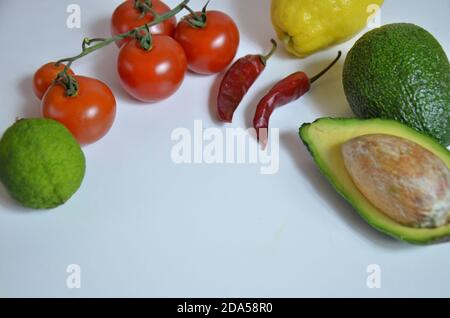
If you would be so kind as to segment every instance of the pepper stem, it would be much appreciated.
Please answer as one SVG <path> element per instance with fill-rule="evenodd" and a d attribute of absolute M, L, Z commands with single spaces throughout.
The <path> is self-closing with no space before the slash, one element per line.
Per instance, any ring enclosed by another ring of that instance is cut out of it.
<path fill-rule="evenodd" d="M 273 46 L 270 52 L 266 55 L 260 55 L 260 59 L 263 64 L 266 65 L 268 60 L 270 59 L 277 49 L 278 45 L 276 41 L 273 39 L 271 39 L 271 42 Z"/>
<path fill-rule="evenodd" d="M 333 62 L 326 68 L 321 72 L 310 79 L 310 83 L 312 84 L 319 79 L 326 73 L 337 63 L 340 58 L 343 52 L 339 51 L 337 56 Z"/>

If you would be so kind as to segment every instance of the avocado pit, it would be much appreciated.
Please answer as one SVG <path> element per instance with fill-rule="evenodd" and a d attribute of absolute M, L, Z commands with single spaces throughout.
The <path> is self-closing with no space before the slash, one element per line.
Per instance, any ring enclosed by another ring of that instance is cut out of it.
<path fill-rule="evenodd" d="M 417 228 L 436 228 L 450 224 L 450 170 L 443 161 L 434 154 L 416 143 L 400 137 L 382 134 L 372 134 L 358 137 L 350 140 L 343 144 L 341 150 L 346 168 L 359 191 L 379 210 L 400 224 Z"/>

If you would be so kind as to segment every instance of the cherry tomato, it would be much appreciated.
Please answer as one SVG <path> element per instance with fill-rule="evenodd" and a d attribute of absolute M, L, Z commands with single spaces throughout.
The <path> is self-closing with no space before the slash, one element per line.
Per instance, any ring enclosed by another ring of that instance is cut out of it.
<path fill-rule="evenodd" d="M 117 7 L 112 16 L 111 25 L 111 32 L 113 36 L 124 33 L 148 23 L 150 23 L 155 19 L 151 13 L 147 13 L 144 17 L 141 18 L 141 11 L 135 7 L 135 0 L 127 0 Z M 176 18 L 174 17 L 165 21 L 150 28 L 152 34 L 173 36 L 176 25 Z M 152 0 L 153 8 L 157 14 L 163 14 L 170 11 L 170 7 L 163 2 L 158 0 Z M 130 39 L 124 39 L 115 43 L 120 47 L 125 43 L 130 41 Z"/>
<path fill-rule="evenodd" d="M 44 65 L 35 72 L 33 79 L 33 89 L 36 96 L 41 100 L 48 89 L 56 78 L 58 74 L 64 70 L 65 66 L 63 63 L 58 66 L 55 65 L 55 62 L 51 62 Z M 73 71 L 69 68 L 69 74 L 74 75 Z"/>
<path fill-rule="evenodd" d="M 187 16 L 178 23 L 174 37 L 182 46 L 186 53 L 190 70 L 200 74 L 212 74 L 220 72 L 226 69 L 234 59 L 239 45 L 240 38 L 238 28 L 232 19 L 224 13 L 219 11 L 206 11 L 206 26 L 203 28 L 196 28 L 191 26 L 186 19 L 193 16 Z M 199 11 L 198 15 L 202 15 Z"/>
<path fill-rule="evenodd" d="M 79 87 L 78 94 L 71 97 L 66 95 L 65 88 L 63 85 L 57 83 L 51 86 L 42 101 L 42 111 L 44 117 L 59 121 L 69 129 L 81 145 L 85 145 L 93 143 L 103 137 L 110 129 L 115 118 L 116 110 L 116 102 L 113 94 L 107 85 L 97 79 L 80 76 L 73 76 L 78 81 Z"/>
<path fill-rule="evenodd" d="M 157 102 L 167 98 L 176 92 L 183 82 L 187 68 L 187 63 L 185 54 L 181 46 L 172 37 L 161 35 L 155 35 L 153 38 L 153 46 L 151 50 L 147 51 L 142 48 L 137 40 L 133 40 L 127 43 L 121 48 L 118 59 L 118 72 L 123 87 L 133 97 L 144 102 Z"/>

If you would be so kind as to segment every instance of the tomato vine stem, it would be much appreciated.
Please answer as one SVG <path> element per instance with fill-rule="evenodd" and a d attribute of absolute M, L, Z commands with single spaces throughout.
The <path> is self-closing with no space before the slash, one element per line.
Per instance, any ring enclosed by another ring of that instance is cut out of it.
<path fill-rule="evenodd" d="M 199 15 L 187 5 L 184 7 L 190 12 L 191 16 L 190 17 L 188 16 L 186 20 L 191 26 L 198 29 L 202 29 L 206 27 L 207 21 L 207 16 L 206 11 L 207 13 L 207 8 L 211 0 L 208 0 Z"/>
<path fill-rule="evenodd" d="M 134 4 L 135 9 L 137 9 L 141 12 L 140 19 L 144 18 L 145 17 L 147 13 L 151 13 L 155 19 L 159 17 L 159 15 L 153 8 L 153 4 L 152 0 L 135 0 L 135 6 Z"/>

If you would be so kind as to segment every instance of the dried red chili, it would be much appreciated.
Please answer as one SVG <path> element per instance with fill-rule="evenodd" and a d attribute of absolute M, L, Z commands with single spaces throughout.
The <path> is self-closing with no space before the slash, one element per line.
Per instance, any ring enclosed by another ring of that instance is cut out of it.
<path fill-rule="evenodd" d="M 290 75 L 279 82 L 266 94 L 258 104 L 254 118 L 254 126 L 259 140 L 264 146 L 267 142 L 269 121 L 271 115 L 275 108 L 285 105 L 298 99 L 310 90 L 312 84 L 320 78 L 334 66 L 343 54 L 339 51 L 337 58 L 326 68 L 321 72 L 310 79 L 305 72 L 297 72 Z"/>
<path fill-rule="evenodd" d="M 217 100 L 218 114 L 219 120 L 225 122 L 232 122 L 233 114 L 250 88 L 264 70 L 268 59 L 273 55 L 277 48 L 277 44 L 275 40 L 271 40 L 273 47 L 269 54 L 265 55 L 248 55 L 235 62 L 226 73 L 221 83 Z"/>

